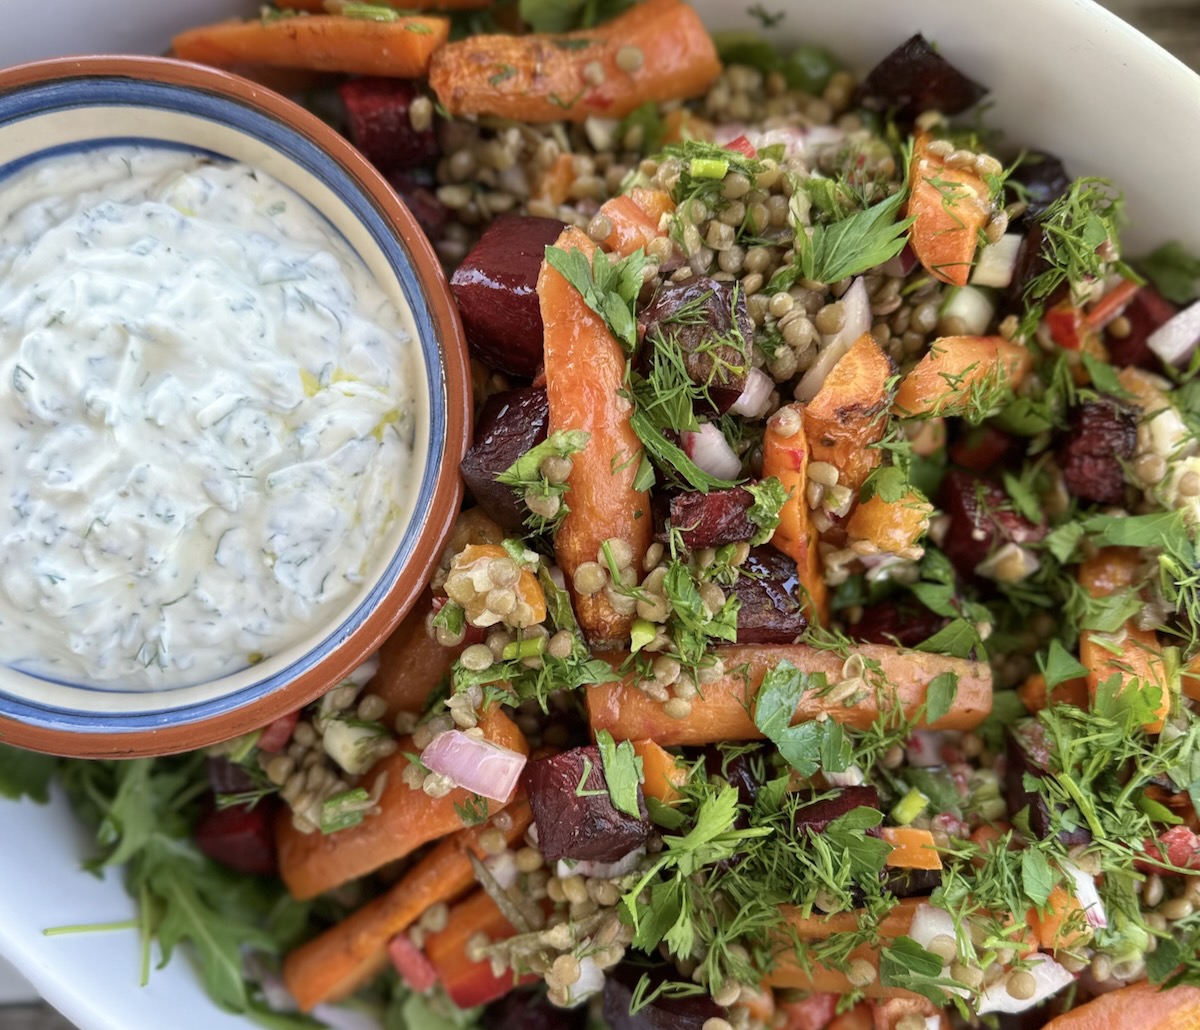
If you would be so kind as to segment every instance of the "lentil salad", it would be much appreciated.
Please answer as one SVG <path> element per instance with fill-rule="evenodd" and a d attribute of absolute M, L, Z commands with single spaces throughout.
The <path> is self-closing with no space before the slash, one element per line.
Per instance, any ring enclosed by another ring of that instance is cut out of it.
<path fill-rule="evenodd" d="M 581 1000 L 616 1026 L 636 1007 L 684 1026 L 925 1026 L 1017 1009 L 1052 994 L 1051 1007 L 1143 981 L 1196 983 L 1196 725 L 1191 703 L 1191 513 L 1200 482 L 1192 457 L 1189 374 L 1133 349 L 1174 319 L 1170 301 L 1119 260 L 1117 194 L 1098 181 L 1058 179 L 1052 157 L 1007 166 L 942 116 L 877 71 L 861 83 L 823 54 L 785 61 L 747 39 L 720 40 L 728 61 L 701 98 L 600 125 L 441 121 L 432 178 L 401 177 L 417 208 L 424 202 L 447 267 L 487 273 L 512 262 L 517 227 L 498 215 L 557 220 L 536 246 L 540 331 L 528 358 L 513 336 L 472 323 L 471 274 L 455 278 L 479 367 L 480 438 L 464 469 L 478 505 L 465 512 L 425 606 L 388 643 L 378 662 L 294 722 L 232 746 L 218 770 L 251 778 L 221 796 L 273 793 L 288 806 L 279 835 L 281 871 L 294 896 L 317 895 L 313 927 L 333 922 L 331 892 L 361 920 L 432 876 L 441 894 L 356 964 L 372 972 L 386 951 L 415 990 L 397 1002 L 410 1014 L 499 992 L 479 1026 L 529 1018 L 520 1006 Z M 627 473 L 610 536 L 576 476 L 600 427 L 563 421 L 578 363 L 552 352 L 551 326 L 584 325 L 586 354 L 606 345 L 618 368 L 612 423 L 634 434 L 641 459 L 603 462 L 608 481 Z M 406 835 L 407 865 L 348 888 L 345 861 L 313 871 L 328 842 L 381 838 L 445 798 L 426 853 Z M 522 758 L 526 803 L 495 810 L 460 758 L 482 761 L 481 743 Z M 283 975 L 300 1000 L 330 966 L 332 928 L 290 953 Z M 76 765 L 62 774 L 117 807 L 135 772 Z M 973 242 L 968 264 L 920 253 L 920 189 L 937 194 L 927 216 L 951 215 L 922 245 Z M 434 100 L 398 92 L 415 134 L 434 133 Z M 987 256 L 1021 236 L 1004 285 Z M 255 824 L 272 802 L 220 809 Z M 214 810 L 204 850 L 221 852 Z M 455 888 L 450 857 L 471 874 Z M 568 260 L 597 246 L 613 257 Z M 554 831 L 592 827 L 582 842 Z M 516 977 L 543 985 L 509 993 Z"/>

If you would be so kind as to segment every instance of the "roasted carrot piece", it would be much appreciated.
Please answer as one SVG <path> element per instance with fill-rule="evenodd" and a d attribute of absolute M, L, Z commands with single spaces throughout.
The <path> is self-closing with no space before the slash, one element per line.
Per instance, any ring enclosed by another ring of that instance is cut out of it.
<path fill-rule="evenodd" d="M 491 6 L 494 0 L 372 0 L 373 6 L 383 6 L 406 10 L 432 10 L 447 11 L 479 9 Z M 325 0 L 281 0 L 276 6 L 283 9 L 322 12 L 326 10 Z"/>
<path fill-rule="evenodd" d="M 981 177 L 971 170 L 947 167 L 942 157 L 929 151 L 931 139 L 926 132 L 916 137 L 910 169 L 910 194 L 907 204 L 907 214 L 916 218 L 909 231 L 909 243 L 921 264 L 930 274 L 943 282 L 959 286 L 967 285 L 980 234 L 990 219 L 991 204 L 990 189 Z"/>
<path fill-rule="evenodd" d="M 654 225 L 658 227 L 663 215 L 674 213 L 676 205 L 670 194 L 665 191 L 643 187 L 634 187 L 629 192 L 628 196 L 650 219 Z"/>
<path fill-rule="evenodd" d="M 480 890 L 451 909 L 446 929 L 428 937 L 425 948 L 426 954 L 438 973 L 439 982 L 450 998 L 461 1009 L 471 1008 L 503 997 L 517 984 L 534 982 L 538 978 L 532 974 L 519 978 L 509 971 L 497 976 L 493 973 L 488 960 L 474 961 L 467 956 L 467 943 L 477 934 L 482 934 L 492 941 L 502 940 L 515 935 L 517 931 L 487 894 Z"/>
<path fill-rule="evenodd" d="M 886 411 L 890 400 L 889 382 L 894 373 L 894 365 L 869 333 L 864 333 L 835 365 L 817 393 L 804 409 L 805 431 L 810 446 L 811 460 L 830 463 L 840 471 L 839 483 L 857 492 L 872 469 L 881 462 L 882 452 L 872 445 L 880 440 L 887 428 Z"/>
<path fill-rule="evenodd" d="M 639 207 L 631 197 L 622 195 L 610 199 L 601 206 L 599 213 L 608 217 L 612 225 L 612 231 L 602 243 L 605 248 L 625 258 L 639 249 L 647 249 L 652 241 L 658 237 L 657 222 Z"/>
<path fill-rule="evenodd" d="M 243 63 L 355 74 L 413 78 L 426 75 L 432 54 L 446 42 L 449 32 L 449 20 L 435 17 L 402 17 L 390 23 L 332 15 L 315 15 L 267 20 L 229 21 L 187 30 L 171 41 L 175 57 L 223 68 Z"/>
<path fill-rule="evenodd" d="M 908 372 L 899 385 L 892 408 L 893 412 L 903 417 L 923 415 L 960 415 L 969 409 L 973 396 L 1006 385 L 1016 388 L 1032 368 L 1032 357 L 1025 347 L 999 337 L 940 337 L 916 366 Z"/>
<path fill-rule="evenodd" d="M 775 963 L 765 982 L 775 988 L 787 988 L 815 992 L 827 992 L 845 995 L 859 991 L 868 998 L 897 998 L 914 997 L 913 993 L 900 988 L 882 986 L 877 975 L 866 987 L 853 986 L 845 972 L 813 961 L 809 969 L 803 968 L 789 951 L 782 951 L 775 956 Z M 870 1009 L 864 1006 L 857 1021 L 844 1021 L 850 1012 L 831 1023 L 829 1030 L 872 1030 Z M 860 945 L 847 956 L 848 963 L 860 958 L 878 969 L 880 953 L 868 945 Z"/>
<path fill-rule="evenodd" d="M 784 1020 L 781 1030 L 827 1030 L 836 1013 L 837 1004 L 840 999 L 838 995 L 826 992 L 810 994 L 799 1001 L 777 999 L 777 1007 Z"/>
<path fill-rule="evenodd" d="M 633 617 L 616 611 L 603 591 L 587 596 L 574 591 L 573 576 L 582 563 L 597 561 L 603 542 L 616 537 L 630 544 L 634 568 L 639 570 L 653 532 L 648 493 L 633 488 L 642 447 L 630 424 L 631 404 L 620 395 L 625 375 L 625 355 L 602 319 L 588 307 L 578 292 L 556 271 L 544 263 L 537 286 L 544 326 L 544 359 L 550 418 L 548 430 L 584 430 L 590 435 L 585 449 L 574 456 L 566 502 L 570 509 L 555 536 L 555 555 L 573 595 L 578 620 L 593 648 L 618 646 L 628 638 Z M 562 250 L 578 249 L 591 260 L 596 247 L 582 231 L 573 227 L 565 229 L 555 245 Z"/>
<path fill-rule="evenodd" d="M 673 719 L 663 713 L 662 707 L 637 686 L 636 672 L 628 673 L 622 681 L 589 686 L 586 694 L 592 732 L 607 729 L 616 739 L 653 740 L 661 746 L 709 744 L 719 742 L 762 739 L 751 714 L 753 700 L 766 672 L 785 660 L 805 673 L 824 673 L 831 683 L 841 679 L 844 655 L 803 645 L 738 645 L 714 649 L 726 671 L 693 699 L 691 715 L 684 719 Z M 945 671 L 957 675 L 957 689 L 951 710 L 932 725 L 941 729 L 970 729 L 978 726 L 991 710 L 991 672 L 986 664 L 938 655 L 904 651 L 884 645 L 863 645 L 855 649 L 872 668 L 876 662 L 885 685 L 879 691 L 850 706 L 829 703 L 812 691 L 804 692 L 793 721 L 811 720 L 822 714 L 860 730 L 869 727 L 882 710 L 901 709 L 911 717 L 925 700 L 927 684 Z M 607 659 L 617 670 L 626 656 L 613 655 Z"/>
<path fill-rule="evenodd" d="M 474 885 L 475 877 L 468 853 L 486 858 L 479 838 L 494 825 L 490 823 L 461 830 L 444 839 L 404 875 L 393 887 L 330 929 L 291 952 L 283 964 L 283 979 L 303 1011 L 310 1011 L 314 1006 L 346 997 L 369 980 L 386 964 L 388 940 L 409 928 L 431 905 L 453 900 Z M 512 817 L 504 836 L 510 846 L 520 840 L 532 819 L 528 803 L 519 799 L 505 810 Z"/>
<path fill-rule="evenodd" d="M 1193 700 L 1200 701 L 1200 654 L 1191 660 L 1181 673 L 1181 688 L 1183 695 Z"/>
<path fill-rule="evenodd" d="M 860 916 L 858 912 L 851 911 L 832 914 L 803 916 L 798 909 L 785 907 L 784 911 L 788 924 L 795 928 L 801 940 L 824 940 L 836 933 L 852 932 L 858 928 Z M 878 924 L 880 937 L 893 938 L 908 934 L 914 916 L 920 905 L 928 903 L 929 899 L 924 897 L 911 897 L 898 900 Z"/>
<path fill-rule="evenodd" d="M 430 84 L 451 116 L 492 115 L 528 122 L 582 121 L 590 115 L 619 119 L 643 103 L 685 99 L 702 94 L 722 71 L 711 37 L 696 12 L 681 0 L 646 0 L 608 22 L 593 29 L 561 35 L 476 36 L 445 46 L 435 55 L 429 72 Z M 617 52 L 636 48 L 642 59 L 639 67 L 628 72 L 617 65 Z"/>
<path fill-rule="evenodd" d="M 515 625 L 534 625 L 544 621 L 546 614 L 545 594 L 534 573 L 522 567 L 514 587 L 517 598 L 517 606 L 512 617 Z M 468 573 L 480 562 L 508 558 L 508 552 L 499 544 L 470 544 L 452 559 L 451 573 Z M 530 611 L 521 616 L 521 604 L 527 605 Z M 468 611 L 468 622 L 472 612 Z"/>
<path fill-rule="evenodd" d="M 887 855 L 886 866 L 893 868 L 908 868 L 926 870 L 934 870 L 944 868 L 931 831 L 919 828 L 906 826 L 885 826 L 880 829 L 882 839 L 892 846 L 893 850 Z"/>
<path fill-rule="evenodd" d="M 811 458 L 810 445 L 805 432 L 804 410 L 802 405 L 795 403 L 781 408 L 767 423 L 763 440 L 763 478 L 776 477 L 790 494 L 779 512 L 780 520 L 771 539 L 773 546 L 796 561 L 799 583 L 808 596 L 807 610 L 810 621 L 820 624 L 827 623 L 829 615 L 828 591 L 818 548 L 818 534 L 812 522 L 806 495 L 808 465 Z"/>
<path fill-rule="evenodd" d="M 285 810 L 276 828 L 280 876 L 296 899 L 310 898 L 373 871 L 387 863 L 405 857 L 422 845 L 463 828 L 460 810 L 474 799 L 470 792 L 460 788 L 436 799 L 406 785 L 402 775 L 410 760 L 404 754 L 415 750 L 410 739 L 405 739 L 397 752 L 375 764 L 363 784 L 370 791 L 378 778 L 388 777 L 379 800 L 380 813 L 368 816 L 360 824 L 329 834 L 305 834 L 295 829 Z M 496 707 L 485 711 L 479 723 L 487 740 L 528 755 L 528 745 L 518 727 Z M 489 816 L 504 806 L 485 801 Z"/>
<path fill-rule="evenodd" d="M 1087 669 L 1088 694 L 1094 697 L 1100 686 L 1116 675 L 1122 680 L 1125 690 L 1130 687 L 1157 689 L 1160 694 L 1156 717 L 1144 725 L 1149 733 L 1160 732 L 1171 708 L 1171 693 L 1160 641 L 1155 631 L 1142 629 L 1134 619 L 1129 619 L 1118 636 L 1111 636 L 1091 630 L 1084 630 L 1080 636 L 1080 661 Z M 1127 548 L 1105 548 L 1081 565 L 1078 575 L 1079 583 L 1094 597 L 1106 596 L 1134 585 L 1138 572 L 1138 560 L 1134 550 Z"/>
<path fill-rule="evenodd" d="M 911 491 L 897 501 L 888 502 L 878 493 L 856 507 L 846 527 L 848 538 L 871 541 L 882 553 L 897 554 L 915 545 L 928 529 L 933 506 L 916 493 Z"/>
<path fill-rule="evenodd" d="M 433 611 L 432 596 L 427 590 L 412 610 L 381 646 L 378 653 L 379 669 L 369 686 L 370 692 L 381 697 L 389 705 L 383 720 L 389 725 L 400 712 L 418 713 L 423 710 L 426 700 L 444 677 L 449 675 L 453 662 L 462 649 L 462 645 L 452 648 L 442 647 L 426 630 L 426 621 Z"/>
<path fill-rule="evenodd" d="M 534 193 L 537 198 L 548 201 L 556 205 L 561 205 L 567 201 L 575 176 L 573 154 L 561 153 L 542 172 L 536 181 Z"/>
<path fill-rule="evenodd" d="M 1052 689 L 1048 690 L 1044 676 L 1039 672 L 1030 675 L 1017 690 L 1018 696 L 1029 713 L 1035 713 L 1044 709 L 1050 704 L 1073 704 L 1080 708 L 1087 707 L 1088 695 L 1086 680 L 1079 678 L 1067 680 L 1055 685 Z"/>
<path fill-rule="evenodd" d="M 631 742 L 634 752 L 642 760 L 643 770 L 643 793 L 646 798 L 652 797 L 664 804 L 671 805 L 683 797 L 677 789 L 687 781 L 687 772 L 678 763 L 675 757 L 652 740 L 639 740 Z"/>
<path fill-rule="evenodd" d="M 1051 889 L 1046 906 L 1040 913 L 1036 908 L 1029 908 L 1026 917 L 1026 923 L 1037 938 L 1042 948 L 1049 951 L 1070 947 L 1090 939 L 1092 933 L 1088 925 L 1080 902 L 1059 884 Z"/>
<path fill-rule="evenodd" d="M 1125 1030 L 1200 1030 L 1200 987 L 1180 986 L 1165 990 L 1158 985 L 1141 981 L 1099 996 L 1081 1006 L 1050 1020 L 1042 1030 L 1110 1030 L 1114 1027 L 1121 1027 Z"/>
<path fill-rule="evenodd" d="M 874 1023 L 872 1013 L 868 1003 L 860 1003 L 850 1010 L 835 1017 L 828 1025 L 826 1030 L 874 1030 Z"/>

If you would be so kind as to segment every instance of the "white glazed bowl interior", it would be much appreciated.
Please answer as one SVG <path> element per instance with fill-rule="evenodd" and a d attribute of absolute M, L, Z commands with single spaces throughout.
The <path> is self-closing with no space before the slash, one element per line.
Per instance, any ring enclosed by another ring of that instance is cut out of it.
<path fill-rule="evenodd" d="M 836 3 L 769 0 L 764 7 L 788 13 L 771 35 L 779 41 L 824 43 L 862 71 L 912 32 L 922 30 L 959 67 L 991 88 L 996 104 L 990 120 L 1004 128 L 1010 141 L 1057 151 L 1073 174 L 1108 174 L 1127 191 L 1131 220 L 1127 250 L 1134 254 L 1174 237 L 1200 250 L 1200 195 L 1194 188 L 1194 170 L 1200 166 L 1200 139 L 1195 120 L 1200 107 L 1200 78 L 1090 0 L 905 0 L 840 0 Z M 127 918 L 133 909 L 115 876 L 96 882 L 77 869 L 87 846 L 60 797 L 50 806 L 0 804 L 0 947 L 68 1017 L 85 1030 L 232 1030 L 250 1025 L 213 1009 L 182 956 L 164 971 L 154 972 L 149 989 L 138 989 L 136 934 L 44 938 L 41 929 L 52 925 Z M 161 53 L 172 30 L 255 7 L 235 0 L 128 0 L 102 5 L 89 0 L 61 0 L 51 7 L 26 7 L 0 38 L 0 63 L 64 53 L 127 50 Z M 759 28 L 741 1 L 694 0 L 714 28 Z"/>

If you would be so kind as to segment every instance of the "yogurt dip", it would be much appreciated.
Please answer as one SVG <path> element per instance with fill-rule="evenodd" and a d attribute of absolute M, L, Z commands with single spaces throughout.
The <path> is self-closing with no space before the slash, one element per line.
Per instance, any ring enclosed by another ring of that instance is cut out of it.
<path fill-rule="evenodd" d="M 412 510 L 415 483 L 413 446 L 419 359 L 394 305 L 348 245 L 298 194 L 250 166 L 171 148 L 113 146 L 46 158 L 0 182 L 0 498 L 0 660 L 35 676 L 132 688 L 176 687 L 216 679 L 301 642 L 362 586 L 375 546 Z"/>

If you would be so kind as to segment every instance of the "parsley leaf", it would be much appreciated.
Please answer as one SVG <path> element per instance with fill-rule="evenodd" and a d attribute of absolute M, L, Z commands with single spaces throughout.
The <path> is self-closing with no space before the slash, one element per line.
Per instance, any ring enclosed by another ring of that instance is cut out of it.
<path fill-rule="evenodd" d="M 887 987 L 901 987 L 923 995 L 938 1004 L 945 1004 L 946 994 L 936 986 L 943 967 L 942 959 L 928 951 L 910 937 L 904 935 L 896 938 L 887 946 L 881 948 L 879 969 L 880 983 Z"/>
<path fill-rule="evenodd" d="M 1038 654 L 1037 659 L 1038 666 L 1044 677 L 1048 689 L 1074 678 L 1086 677 L 1087 670 L 1074 656 L 1069 653 L 1058 639 L 1051 641 L 1046 655 Z"/>
<path fill-rule="evenodd" d="M 0 743 L 0 796 L 15 800 L 26 797 L 44 804 L 49 798 L 49 784 L 61 761 L 55 757 L 25 750 Z"/>
<path fill-rule="evenodd" d="M 645 412 L 638 410 L 631 415 L 630 424 L 650 458 L 661 468 L 672 470 L 693 489 L 706 493 L 709 489 L 723 489 L 737 485 L 735 481 L 727 480 L 711 475 L 698 467 L 681 448 L 666 438 Z"/>
<path fill-rule="evenodd" d="M 520 0 L 518 10 L 520 18 L 531 30 L 541 33 L 563 33 L 582 28 L 587 29 L 618 15 L 632 4 L 633 0 Z"/>
<path fill-rule="evenodd" d="M 645 252 L 641 249 L 614 263 L 603 251 L 595 250 L 591 263 L 579 249 L 566 251 L 548 244 L 544 259 L 578 291 L 590 309 L 602 318 L 614 336 L 629 353 L 637 348 L 637 330 L 634 307 L 643 283 L 642 272 L 646 262 Z"/>
<path fill-rule="evenodd" d="M 549 457 L 567 458 L 584 450 L 590 437 L 588 432 L 581 430 L 557 430 L 546 439 L 523 454 L 511 466 L 496 477 L 496 481 L 512 488 L 521 502 L 531 495 L 543 498 L 556 497 L 560 502 L 557 512 L 550 518 L 530 512 L 526 519 L 526 525 L 535 533 L 554 532 L 570 510 L 563 498 L 569 488 L 567 482 L 551 483 L 541 472 L 542 462 Z"/>
<path fill-rule="evenodd" d="M 754 497 L 754 504 L 747 510 L 746 515 L 751 522 L 758 526 L 759 530 L 749 542 L 753 547 L 767 542 L 771 537 L 780 520 L 780 511 L 790 495 L 777 477 L 770 477 L 757 483 L 747 484 L 746 489 Z"/>
<path fill-rule="evenodd" d="M 1165 244 L 1135 263 L 1136 267 L 1148 278 L 1163 297 L 1177 304 L 1186 304 L 1195 298 L 1200 284 L 1200 258 L 1186 250 L 1179 242 L 1173 241 Z"/>
<path fill-rule="evenodd" d="M 618 745 L 608 730 L 601 730 L 597 735 L 597 743 L 600 750 L 604 776 L 611 802 L 616 809 L 635 818 L 640 818 L 639 795 L 639 786 L 644 780 L 641 758 L 636 755 L 630 741 L 623 741 Z"/>
<path fill-rule="evenodd" d="M 1044 854 L 1035 848 L 1026 848 L 1021 854 L 1021 874 L 1023 888 L 1028 898 L 1041 908 L 1047 904 L 1051 890 L 1054 884 L 1054 873 Z"/>
<path fill-rule="evenodd" d="M 926 695 L 926 718 L 929 723 L 935 722 L 945 716 L 951 709 L 957 694 L 959 677 L 954 671 L 947 671 L 937 675 L 928 685 Z"/>
<path fill-rule="evenodd" d="M 802 672 L 789 662 L 783 661 L 765 674 L 756 696 L 754 707 L 755 726 L 775 744 L 783 758 L 803 776 L 810 776 L 822 767 L 822 758 L 832 758 L 833 764 L 827 771 L 843 771 L 849 766 L 850 750 L 848 742 L 835 746 L 827 745 L 827 738 L 842 728 L 832 720 L 804 722 L 793 726 L 791 722 L 804 692 L 808 689 L 824 689 L 827 680 L 822 673 L 810 674 Z"/>

